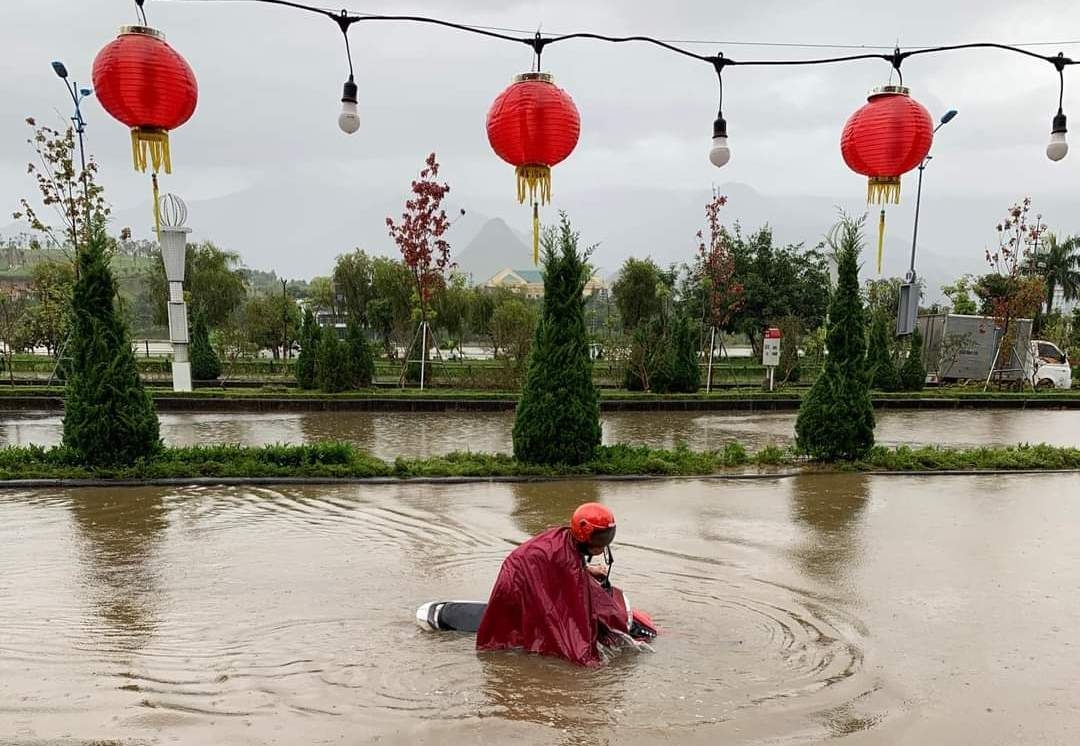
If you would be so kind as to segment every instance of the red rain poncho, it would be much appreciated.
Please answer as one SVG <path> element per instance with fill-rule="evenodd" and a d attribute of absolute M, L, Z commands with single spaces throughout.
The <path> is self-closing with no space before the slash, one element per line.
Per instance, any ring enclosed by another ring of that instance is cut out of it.
<path fill-rule="evenodd" d="M 550 529 L 523 543 L 504 560 L 477 633 L 477 651 L 488 651 L 518 648 L 528 652 L 559 657 L 578 665 L 595 666 L 602 662 L 598 645 L 601 628 L 628 633 L 628 611 L 620 591 L 614 589 L 610 595 L 588 572 L 568 527 Z"/>

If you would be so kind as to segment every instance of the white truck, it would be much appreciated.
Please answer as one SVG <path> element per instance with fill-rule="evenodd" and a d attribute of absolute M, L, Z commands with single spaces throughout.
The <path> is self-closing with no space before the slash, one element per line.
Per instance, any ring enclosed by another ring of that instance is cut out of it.
<path fill-rule="evenodd" d="M 1002 336 L 1002 331 L 991 317 L 950 314 L 932 314 L 918 317 L 918 326 L 923 336 L 923 349 L 928 371 L 928 382 L 943 383 L 969 380 L 984 381 L 989 377 Z M 1072 384 L 1072 373 L 1068 357 L 1056 344 L 1045 340 L 1031 339 L 1031 319 L 1018 319 L 1016 323 L 1016 336 L 1012 355 L 1002 360 L 1001 378 L 1006 381 L 1024 380 L 1037 388 L 1069 389 Z"/>

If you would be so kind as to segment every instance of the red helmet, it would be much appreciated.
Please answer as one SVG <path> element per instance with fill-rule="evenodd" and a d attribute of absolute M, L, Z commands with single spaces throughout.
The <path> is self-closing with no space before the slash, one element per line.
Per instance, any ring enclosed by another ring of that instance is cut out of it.
<path fill-rule="evenodd" d="M 613 540 L 616 530 L 615 518 L 613 512 L 606 506 L 593 502 L 583 504 L 576 509 L 571 520 L 571 531 L 574 538 L 577 542 L 597 548 L 604 548 Z"/>

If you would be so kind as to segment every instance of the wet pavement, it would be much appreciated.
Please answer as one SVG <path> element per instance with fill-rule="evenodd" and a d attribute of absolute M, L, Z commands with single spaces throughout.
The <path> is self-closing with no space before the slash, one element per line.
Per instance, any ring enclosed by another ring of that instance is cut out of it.
<path fill-rule="evenodd" d="M 98 738 L 134 743 L 509 743 L 815 743 L 831 738 L 865 744 L 1062 744 L 1080 741 L 1080 703 L 1074 685 L 1080 665 L 1080 545 L 1075 539 L 1080 476 L 930 477 L 818 475 L 744 482 L 689 480 L 629 484 L 588 482 L 261 489 L 192 487 L 0 492 L 0 743 L 81 743 Z M 585 499 L 610 503 L 620 522 L 614 579 L 664 630 L 652 655 L 625 654 L 598 672 L 516 654 L 475 654 L 470 637 L 420 632 L 411 619 L 415 607 L 428 599 L 485 599 L 502 558 L 520 540 L 566 518 Z"/>

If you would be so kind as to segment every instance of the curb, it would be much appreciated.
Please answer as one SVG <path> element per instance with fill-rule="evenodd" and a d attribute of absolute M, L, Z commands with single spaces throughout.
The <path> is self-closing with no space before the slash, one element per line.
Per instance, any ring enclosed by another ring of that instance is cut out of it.
<path fill-rule="evenodd" d="M 508 398 L 473 399 L 405 398 L 380 397 L 364 398 L 332 398 L 254 397 L 221 398 L 170 396 L 154 396 L 157 411 L 164 413 L 234 413 L 333 411 L 407 412 L 509 412 L 516 408 L 517 400 Z M 600 399 L 601 412 L 675 412 L 684 411 L 707 412 L 752 412 L 797 411 L 802 400 L 794 397 L 751 397 L 743 399 Z M 876 410 L 973 410 L 988 409 L 1027 410 L 1080 410 L 1080 397 L 1055 397 L 1051 395 L 1028 398 L 962 397 L 876 398 L 872 402 Z M 0 396 L 0 411 L 63 411 L 62 396 L 12 396 Z"/>

